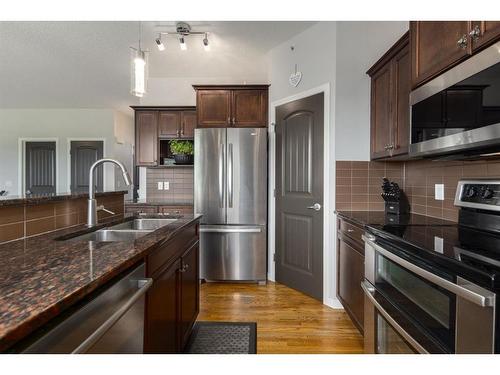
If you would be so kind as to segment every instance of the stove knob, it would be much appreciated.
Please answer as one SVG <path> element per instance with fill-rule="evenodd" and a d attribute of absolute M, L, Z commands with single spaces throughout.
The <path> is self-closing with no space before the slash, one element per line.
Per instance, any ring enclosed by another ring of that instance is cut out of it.
<path fill-rule="evenodd" d="M 493 197 L 494 193 L 491 189 L 487 188 L 483 191 L 482 198 L 485 199 L 489 199 Z"/>
<path fill-rule="evenodd" d="M 465 197 L 469 198 L 473 198 L 477 193 L 477 189 L 473 186 L 472 186 L 467 189 L 465 193 Z"/>

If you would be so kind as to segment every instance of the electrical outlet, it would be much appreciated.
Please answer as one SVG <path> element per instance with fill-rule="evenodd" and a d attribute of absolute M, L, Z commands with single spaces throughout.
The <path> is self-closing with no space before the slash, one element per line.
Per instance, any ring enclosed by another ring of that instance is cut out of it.
<path fill-rule="evenodd" d="M 163 190 L 163 184 L 162 182 L 158 182 L 157 185 L 157 189 L 159 190 Z"/>
<path fill-rule="evenodd" d="M 443 238 L 436 236 L 434 236 L 434 250 L 437 252 L 442 254 L 444 251 L 444 242 Z"/>
<path fill-rule="evenodd" d="M 169 190 L 169 181 L 164 181 L 163 185 L 164 184 L 163 188 L 164 186 L 164 190 Z"/>
<path fill-rule="evenodd" d="M 444 184 L 435 184 L 435 200 L 444 200 Z"/>

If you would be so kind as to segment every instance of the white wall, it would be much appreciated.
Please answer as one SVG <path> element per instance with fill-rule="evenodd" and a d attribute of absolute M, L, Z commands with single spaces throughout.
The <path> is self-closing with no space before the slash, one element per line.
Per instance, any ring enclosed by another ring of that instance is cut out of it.
<path fill-rule="evenodd" d="M 408 29 L 409 25 L 408 21 L 388 22 L 373 21 L 375 22 L 337 22 L 336 81 L 335 107 L 336 141 L 336 160 L 369 160 L 370 154 L 370 79 L 366 72 Z"/>
<path fill-rule="evenodd" d="M 48 138 L 57 140 L 57 146 L 58 192 L 68 192 L 69 172 L 68 168 L 69 152 L 69 138 L 87 139 L 104 139 L 105 157 L 117 157 L 130 166 L 132 162 L 123 150 L 124 147 L 131 149 L 133 140 L 133 122 L 132 118 L 109 109 L 0 109 L 0 167 L 0 189 L 8 190 L 10 195 L 20 193 L 19 159 L 20 145 L 19 138 Z M 115 184 L 114 167 L 109 164 L 106 168 L 104 186 L 105 190 L 115 190 Z M 117 145 L 115 141 L 115 126 L 119 138 L 123 139 L 123 145 Z"/>
<path fill-rule="evenodd" d="M 370 79 L 365 73 L 408 28 L 408 22 L 320 22 L 273 49 L 268 54 L 268 73 L 270 85 L 270 102 L 275 102 L 325 84 L 330 84 L 329 143 L 329 161 L 328 172 L 324 177 L 329 184 L 331 191 L 324 191 L 330 202 L 330 210 L 327 214 L 328 221 L 333 224 L 325 228 L 330 248 L 325 251 L 330 262 L 326 266 L 326 275 L 325 303 L 335 307 L 340 306 L 336 298 L 336 246 L 334 213 L 335 201 L 335 173 L 334 160 L 369 160 L 369 140 L 370 118 L 369 114 L 370 92 Z M 288 82 L 289 74 L 294 72 L 295 64 L 302 73 L 302 80 L 297 87 L 292 87 Z M 272 240 L 270 240 L 270 252 L 274 252 Z M 270 176 L 271 184 L 275 176 Z"/>

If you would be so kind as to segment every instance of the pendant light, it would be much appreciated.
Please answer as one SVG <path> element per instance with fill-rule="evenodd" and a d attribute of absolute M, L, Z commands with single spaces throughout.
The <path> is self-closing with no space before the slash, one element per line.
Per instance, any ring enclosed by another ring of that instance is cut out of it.
<path fill-rule="evenodd" d="M 130 91 L 132 95 L 139 97 L 143 97 L 146 92 L 147 88 L 148 69 L 147 58 L 147 51 L 141 49 L 142 23 L 140 23 L 139 38 L 138 48 L 131 47 L 131 87 Z"/>

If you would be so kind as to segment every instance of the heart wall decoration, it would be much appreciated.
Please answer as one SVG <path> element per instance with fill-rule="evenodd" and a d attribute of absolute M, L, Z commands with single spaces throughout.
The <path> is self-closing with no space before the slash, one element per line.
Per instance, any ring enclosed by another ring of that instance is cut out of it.
<path fill-rule="evenodd" d="M 295 69 L 294 73 L 290 74 L 289 78 L 289 82 L 291 86 L 296 87 L 298 86 L 302 78 L 302 74 L 301 72 L 297 70 L 297 64 L 295 64 Z M 292 50 L 293 52 L 293 48 L 292 46 Z"/>

